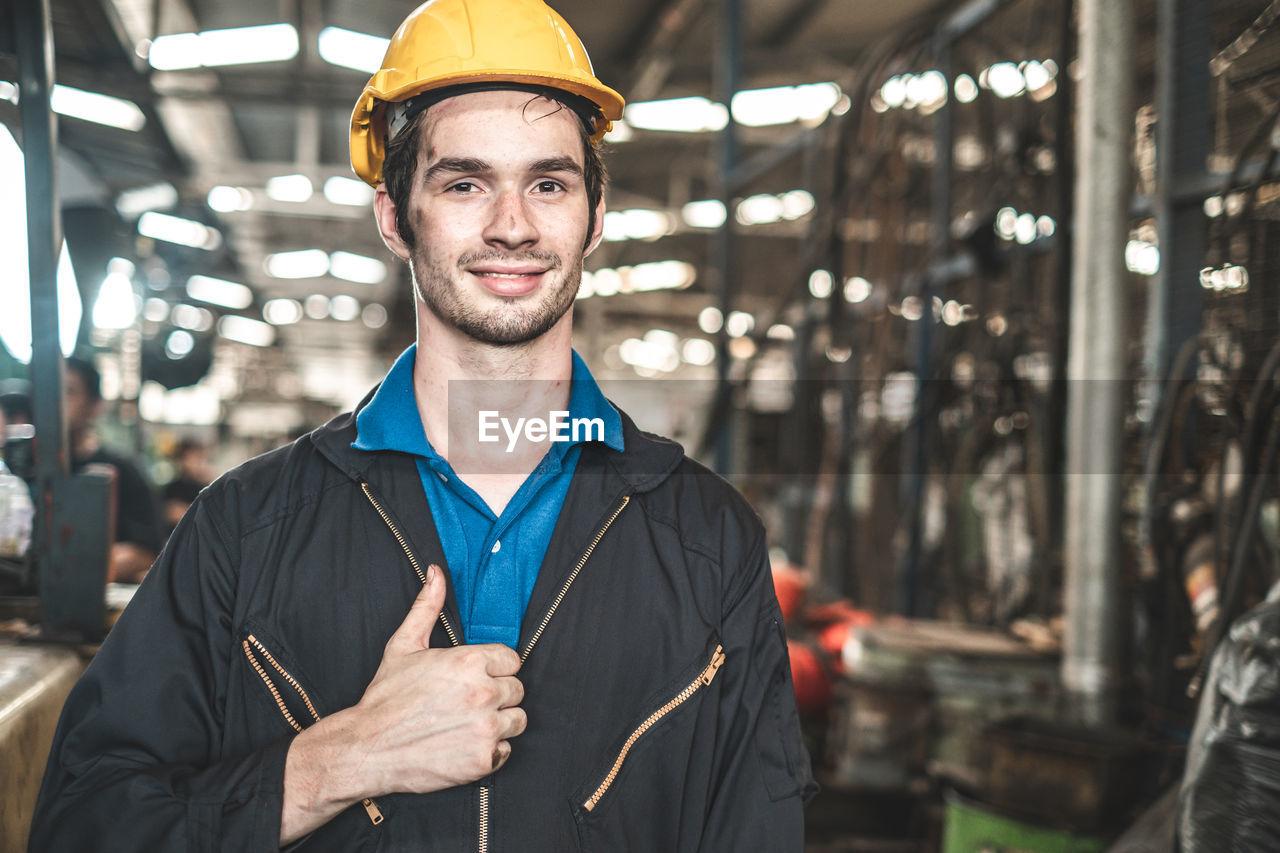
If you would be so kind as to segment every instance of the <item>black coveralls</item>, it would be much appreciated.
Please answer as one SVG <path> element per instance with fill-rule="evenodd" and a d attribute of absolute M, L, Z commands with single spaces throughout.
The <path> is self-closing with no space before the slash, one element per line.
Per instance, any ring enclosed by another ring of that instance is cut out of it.
<path fill-rule="evenodd" d="M 759 520 L 731 486 L 685 457 L 677 444 L 640 432 L 624 414 L 625 453 L 597 444 L 585 446 L 535 586 L 519 639 L 528 726 L 500 771 L 475 783 L 426 795 L 390 794 L 350 808 L 295 846 L 302 850 L 526 853 L 578 851 L 754 851 L 784 853 L 802 850 L 802 804 L 814 787 L 798 725 L 783 631 Z M 278 839 L 285 758 L 292 736 L 322 715 L 356 704 L 378 667 L 385 643 L 407 613 L 428 564 L 446 562 L 412 457 L 352 450 L 356 415 L 347 413 L 299 440 L 231 471 L 202 493 L 65 705 L 37 809 L 30 848 L 39 852 L 274 851 Z M 432 645 L 463 641 L 451 586 Z"/>

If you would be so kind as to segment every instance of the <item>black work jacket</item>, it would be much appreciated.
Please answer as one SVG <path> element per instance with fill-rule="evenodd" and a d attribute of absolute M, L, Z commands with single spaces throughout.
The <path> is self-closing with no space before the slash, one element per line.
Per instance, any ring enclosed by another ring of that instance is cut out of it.
<path fill-rule="evenodd" d="M 502 769 L 472 784 L 424 795 L 392 793 L 353 806 L 292 847 L 304 851 L 526 852 L 619 851 L 801 851 L 802 803 L 814 787 L 798 725 L 781 617 L 771 583 L 762 526 L 739 494 L 668 441 L 641 432 L 624 416 L 625 453 L 597 444 L 585 446 L 534 588 L 519 641 L 528 725 Z M 384 647 L 419 592 L 428 563 L 447 564 L 413 458 L 402 453 L 354 451 L 355 414 L 344 415 L 296 442 L 233 469 L 200 495 L 63 709 L 29 842 L 38 853 L 102 851 L 266 851 L 278 848 L 285 757 L 292 737 L 316 719 L 357 703 L 378 668 Z M 464 642 L 451 581 L 443 614 L 431 638 L 433 646 Z"/>

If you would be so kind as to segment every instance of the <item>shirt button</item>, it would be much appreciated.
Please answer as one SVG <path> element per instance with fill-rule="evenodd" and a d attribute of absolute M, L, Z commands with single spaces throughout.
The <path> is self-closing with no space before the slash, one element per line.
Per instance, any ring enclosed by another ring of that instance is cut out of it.
<path fill-rule="evenodd" d="M 499 552 L 501 547 L 501 541 L 496 539 L 491 549 L 491 553 L 495 554 Z"/>

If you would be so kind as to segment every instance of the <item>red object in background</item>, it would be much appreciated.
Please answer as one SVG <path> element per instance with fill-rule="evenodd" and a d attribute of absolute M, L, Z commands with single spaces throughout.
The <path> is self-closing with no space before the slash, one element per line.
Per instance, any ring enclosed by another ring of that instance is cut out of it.
<path fill-rule="evenodd" d="M 870 612 L 856 609 L 846 600 L 839 600 L 822 606 L 811 608 L 806 614 L 807 622 L 817 633 L 817 645 L 826 654 L 836 672 L 844 672 L 842 653 L 845 643 L 854 629 L 874 624 L 877 618 Z"/>
<path fill-rule="evenodd" d="M 817 651 L 804 644 L 790 639 L 787 641 L 797 706 L 802 715 L 825 715 L 829 707 L 832 695 L 832 686 L 830 677 L 819 658 Z"/>
<path fill-rule="evenodd" d="M 789 563 L 775 563 L 771 568 L 775 590 L 785 622 L 789 623 L 800 614 L 800 609 L 804 604 L 809 584 L 809 577 L 804 571 Z"/>
<path fill-rule="evenodd" d="M 855 628 L 874 623 L 876 619 L 872 613 L 855 608 L 847 599 L 813 606 L 807 606 L 810 577 L 808 573 L 791 563 L 779 562 L 772 565 L 772 578 L 788 633 L 803 635 L 810 643 L 787 639 L 795 695 L 800 713 L 807 716 L 824 716 L 828 713 L 833 693 L 833 675 L 843 672 L 842 651 L 847 638 Z"/>

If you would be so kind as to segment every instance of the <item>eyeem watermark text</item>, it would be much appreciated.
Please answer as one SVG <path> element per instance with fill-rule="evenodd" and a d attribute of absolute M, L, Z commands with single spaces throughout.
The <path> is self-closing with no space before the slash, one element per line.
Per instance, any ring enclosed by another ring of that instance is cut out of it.
<path fill-rule="evenodd" d="M 513 422 L 495 410 L 481 410 L 478 414 L 478 440 L 483 443 L 492 443 L 501 441 L 499 430 L 507 436 L 506 452 L 512 452 L 521 436 L 531 443 L 538 443 L 549 440 L 557 442 L 604 441 L 604 423 L 602 418 L 569 418 L 569 411 L 554 411 L 549 413 L 549 419 L 520 417 Z"/>

